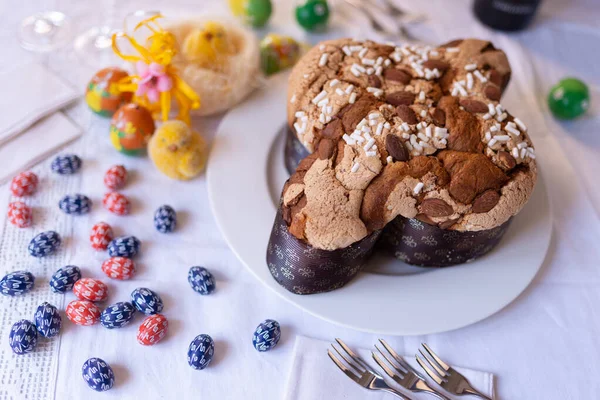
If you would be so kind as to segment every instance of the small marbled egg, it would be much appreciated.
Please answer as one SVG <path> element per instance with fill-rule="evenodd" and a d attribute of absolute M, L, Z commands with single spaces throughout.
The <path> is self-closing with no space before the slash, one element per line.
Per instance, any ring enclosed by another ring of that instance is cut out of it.
<path fill-rule="evenodd" d="M 10 273 L 3 277 L 0 281 L 0 294 L 8 296 L 17 296 L 22 295 L 30 291 L 33 287 L 35 278 L 30 272 L 26 271 L 15 271 Z"/>
<path fill-rule="evenodd" d="M 7 217 L 10 223 L 20 228 L 23 228 L 31 226 L 32 218 L 32 210 L 24 202 L 16 201 L 9 203 Z"/>
<path fill-rule="evenodd" d="M 92 201 L 87 196 L 80 194 L 76 194 L 72 195 L 67 195 L 62 198 L 59 202 L 59 207 L 63 212 L 67 214 L 80 215 L 87 214 L 91 209 L 92 205 Z"/>
<path fill-rule="evenodd" d="M 98 321 L 101 313 L 100 310 L 93 302 L 85 300 L 86 301 L 74 300 L 69 303 L 66 308 L 65 312 L 69 320 L 78 325 L 87 326 L 95 325 Z"/>
<path fill-rule="evenodd" d="M 29 353 L 33 351 L 37 344 L 37 333 L 35 325 L 30 321 L 24 319 L 16 322 L 12 327 L 9 334 L 9 344 L 15 354 L 21 355 Z"/>
<path fill-rule="evenodd" d="M 161 205 L 156 211 L 154 215 L 154 223 L 155 227 L 159 232 L 164 233 L 169 233 L 174 231 L 176 226 L 176 214 L 175 210 L 171 207 L 167 205 Z"/>
<path fill-rule="evenodd" d="M 65 155 L 59 155 L 52 161 L 51 166 L 52 171 L 61 175 L 68 174 L 73 174 L 80 170 L 82 164 L 82 160 L 78 156 L 74 154 L 67 154 Z"/>
<path fill-rule="evenodd" d="M 163 310 L 163 302 L 159 295 L 153 291 L 147 288 L 136 288 L 131 294 L 132 302 L 137 309 L 141 312 L 147 315 L 157 314 Z"/>
<path fill-rule="evenodd" d="M 124 257 L 131 258 L 137 255 L 140 249 L 141 243 L 139 239 L 134 236 L 123 236 L 114 239 L 110 242 L 108 246 L 108 250 L 109 256 L 114 257 Z"/>
<path fill-rule="evenodd" d="M 110 242 L 113 238 L 113 233 L 112 229 L 110 225 L 104 222 L 99 222 L 93 226 L 90 235 L 90 242 L 93 249 L 98 250 L 106 250 Z"/>
<path fill-rule="evenodd" d="M 28 196 L 34 193 L 37 187 L 39 180 L 36 174 L 29 171 L 19 173 L 19 174 L 15 176 L 11 182 L 10 186 L 10 190 L 13 195 L 17 197 Z"/>
<path fill-rule="evenodd" d="M 58 293 L 65 293 L 73 289 L 74 284 L 80 279 L 82 275 L 80 269 L 76 266 L 72 265 L 68 265 L 57 270 L 52 276 L 49 282 L 49 284 L 53 292 Z"/>
<path fill-rule="evenodd" d="M 81 300 L 86 300 L 94 302 L 101 301 L 105 300 L 108 295 L 108 288 L 106 284 L 99 280 L 90 278 L 82 278 L 75 283 L 73 287 L 73 293 Z"/>
<path fill-rule="evenodd" d="M 37 330 L 40 335 L 47 338 L 55 337 L 59 334 L 62 324 L 62 320 L 58 310 L 56 307 L 47 302 L 44 302 L 39 305 L 35 313 L 34 319 Z"/>
<path fill-rule="evenodd" d="M 112 213 L 120 216 L 129 214 L 130 210 L 130 202 L 128 198 L 124 195 L 120 193 L 115 192 L 105 193 L 105 195 L 103 198 L 103 205 L 108 211 Z"/>
<path fill-rule="evenodd" d="M 134 261 L 130 259 L 125 257 L 112 257 L 102 263 L 102 271 L 110 278 L 120 280 L 127 280 L 131 278 L 135 272 L 135 266 Z"/>
<path fill-rule="evenodd" d="M 128 324 L 132 319 L 136 311 L 135 307 L 131 303 L 127 302 L 118 302 L 111 305 L 102 311 L 100 318 L 100 322 L 103 327 L 110 329 L 120 328 Z"/>
<path fill-rule="evenodd" d="M 190 344 L 187 355 L 188 364 L 194 369 L 198 370 L 202 370 L 208 366 L 212 359 L 214 354 L 214 341 L 208 334 L 201 334 L 194 338 L 194 340 Z"/>
<path fill-rule="evenodd" d="M 111 190 L 116 190 L 120 189 L 125 186 L 127 176 L 127 172 L 126 168 L 122 165 L 115 165 L 108 169 L 104 176 L 103 180 L 106 187 Z"/>
<path fill-rule="evenodd" d="M 31 255 L 35 257 L 44 257 L 49 255 L 55 252 L 61 244 L 61 240 L 60 236 L 57 232 L 53 231 L 45 231 L 47 232 L 42 232 L 35 236 L 30 242 L 28 246 L 28 250 Z"/>
<path fill-rule="evenodd" d="M 168 327 L 168 321 L 164 315 L 160 314 L 155 314 L 147 317 L 140 326 L 138 330 L 137 339 L 140 344 L 145 345 L 153 345 L 159 342 L 166 334 Z"/>
<path fill-rule="evenodd" d="M 253 335 L 252 342 L 256 350 L 260 352 L 264 352 L 270 350 L 276 346 L 280 339 L 281 333 L 280 325 L 276 320 L 267 319 L 258 325 Z"/>
<path fill-rule="evenodd" d="M 90 358 L 82 365 L 82 374 L 83 378 L 90 388 L 98 392 L 107 391 L 113 387 L 115 380 L 115 375 L 110 365 L 100 358 Z"/>
<path fill-rule="evenodd" d="M 214 291 L 216 287 L 214 278 L 210 272 L 206 268 L 199 266 L 191 267 L 188 273 L 188 281 L 193 290 L 202 295 L 206 295 L 210 294 Z"/>

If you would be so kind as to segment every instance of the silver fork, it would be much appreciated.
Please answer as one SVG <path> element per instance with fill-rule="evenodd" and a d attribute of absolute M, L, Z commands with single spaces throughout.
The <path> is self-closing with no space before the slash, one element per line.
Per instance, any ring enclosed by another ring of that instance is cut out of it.
<path fill-rule="evenodd" d="M 410 399 L 391 387 L 384 381 L 383 377 L 373 370 L 340 339 L 336 337 L 336 341 L 348 357 L 348 358 L 333 344 L 331 346 L 340 357 L 345 361 L 346 365 L 342 362 L 338 358 L 332 351 L 328 349 L 328 354 L 332 361 L 352 380 L 361 386 L 369 390 L 380 391 L 385 391 L 390 393 L 403 400 L 410 400 Z"/>
<path fill-rule="evenodd" d="M 426 343 L 422 343 L 422 350 L 420 347 L 419 351 L 424 360 L 416 354 L 417 361 L 427 374 L 432 379 L 445 390 L 456 395 L 474 395 L 487 400 L 492 400 L 491 398 L 474 389 L 467 379 L 461 374 L 439 358 L 429 347 Z"/>
<path fill-rule="evenodd" d="M 383 362 L 376 353 L 372 352 L 372 357 L 385 372 L 391 378 L 402 387 L 413 392 L 425 392 L 442 400 L 449 400 L 449 399 L 433 389 L 428 385 L 420 374 L 415 370 L 382 339 L 378 339 L 381 344 L 389 354 L 391 358 L 376 345 L 374 346 L 388 363 Z"/>
<path fill-rule="evenodd" d="M 379 34 L 396 39 L 399 37 L 405 40 L 412 41 L 416 41 L 416 38 L 409 33 L 402 23 L 398 22 L 395 24 L 396 30 L 390 30 L 380 23 L 378 22 L 377 18 L 371 10 L 374 9 L 378 9 L 378 7 L 374 7 L 370 4 L 365 5 L 361 0 L 342 0 L 362 12 L 367 19 L 372 29 Z"/>

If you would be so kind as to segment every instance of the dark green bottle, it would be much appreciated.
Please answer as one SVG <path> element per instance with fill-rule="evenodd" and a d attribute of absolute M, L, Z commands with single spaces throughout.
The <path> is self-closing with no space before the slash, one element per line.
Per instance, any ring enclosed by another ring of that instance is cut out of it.
<path fill-rule="evenodd" d="M 535 15 L 541 0 L 474 0 L 473 10 L 477 18 L 486 25 L 494 29 L 506 31 L 516 31 L 524 29 L 531 22 Z"/>

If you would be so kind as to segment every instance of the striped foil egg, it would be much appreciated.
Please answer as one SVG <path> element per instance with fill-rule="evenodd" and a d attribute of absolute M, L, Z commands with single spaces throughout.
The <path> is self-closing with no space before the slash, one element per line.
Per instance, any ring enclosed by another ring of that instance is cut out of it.
<path fill-rule="evenodd" d="M 108 250 L 109 256 L 114 257 L 124 257 L 131 258 L 137 255 L 140 249 L 141 243 L 139 239 L 134 236 L 123 236 L 114 239 L 110 242 L 108 246 Z"/>
<path fill-rule="evenodd" d="M 112 388 L 115 382 L 115 375 L 110 365 L 100 358 L 91 358 L 86 360 L 82 367 L 82 374 L 83 378 L 89 387 L 94 390 L 100 392 L 106 391 Z"/>
<path fill-rule="evenodd" d="M 35 325 L 30 321 L 23 319 L 24 320 L 17 321 L 11 328 L 9 335 L 9 345 L 15 354 L 20 355 L 30 353 L 34 350 L 37 344 L 37 333 Z"/>
<path fill-rule="evenodd" d="M 61 243 L 61 237 L 57 232 L 53 231 L 47 231 L 38 234 L 31 240 L 28 246 L 28 250 L 30 254 L 35 257 L 44 257 L 53 254 L 57 250 Z"/>
<path fill-rule="evenodd" d="M 159 342 L 166 334 L 168 327 L 168 322 L 165 316 L 161 314 L 155 314 L 149 316 L 143 321 L 138 330 L 137 339 L 139 344 L 146 345 L 153 345 Z"/>
<path fill-rule="evenodd" d="M 121 257 L 112 257 L 102 263 L 102 271 L 110 278 L 120 280 L 127 280 L 131 278 L 135 272 L 135 265 L 132 259 Z"/>
<path fill-rule="evenodd" d="M 10 186 L 10 190 L 13 195 L 17 197 L 30 196 L 36 191 L 39 180 L 36 174 L 30 171 L 26 171 L 18 174 L 12 180 Z"/>
<path fill-rule="evenodd" d="M 260 352 L 264 352 L 270 350 L 276 346 L 280 339 L 281 333 L 280 325 L 276 320 L 267 319 L 258 325 L 253 335 L 252 342 L 256 350 Z"/>
<path fill-rule="evenodd" d="M 67 174 L 73 174 L 80 170 L 82 164 L 82 160 L 78 156 L 74 154 L 58 155 L 51 163 L 51 170 L 54 172 L 62 175 Z"/>
<path fill-rule="evenodd" d="M 159 295 L 153 291 L 147 288 L 136 288 L 131 294 L 132 302 L 137 309 L 144 314 L 149 315 L 160 313 L 163 309 L 163 302 Z"/>
<path fill-rule="evenodd" d="M 100 322 L 103 327 L 110 329 L 120 328 L 128 324 L 132 319 L 136 311 L 135 307 L 131 303 L 127 302 L 118 302 L 111 305 L 102 311 L 100 318 Z"/>
<path fill-rule="evenodd" d="M 191 267 L 188 273 L 188 281 L 193 290 L 202 295 L 206 295 L 210 294 L 214 291 L 216 286 L 214 278 L 210 272 L 206 268 L 199 266 Z"/>
<path fill-rule="evenodd" d="M 104 183 L 108 189 L 113 190 L 117 190 L 123 188 L 125 184 L 127 176 L 127 172 L 126 168 L 122 165 L 115 165 L 107 170 L 104 176 Z"/>
<path fill-rule="evenodd" d="M 7 217 L 10 223 L 20 228 L 23 228 L 31 226 L 32 218 L 32 210 L 24 202 L 16 201 L 9 203 Z"/>
<path fill-rule="evenodd" d="M 188 364 L 194 369 L 201 370 L 205 369 L 209 364 L 213 358 L 214 354 L 214 341 L 208 334 L 200 334 L 190 343 L 187 355 Z"/>
<path fill-rule="evenodd" d="M 37 330 L 40 335 L 47 338 L 55 337 L 59 334 L 62 324 L 62 320 L 58 310 L 56 307 L 47 302 L 44 302 L 39 305 L 35 312 L 34 319 Z"/>
<path fill-rule="evenodd" d="M 82 278 L 75 283 L 73 287 L 73 294 L 81 300 L 86 300 L 94 302 L 101 301 L 105 300 L 108 295 L 108 289 L 105 283 L 102 282 L 102 281 L 90 278 Z"/>
<path fill-rule="evenodd" d="M 176 226 L 176 214 L 175 210 L 171 207 L 167 205 L 163 205 L 157 209 L 154 215 L 154 223 L 155 227 L 159 232 L 164 233 L 169 233 L 174 231 Z"/>
<path fill-rule="evenodd" d="M 96 324 L 99 320 L 101 314 L 100 310 L 93 302 L 85 300 L 83 301 L 78 300 L 74 300 L 69 303 L 66 308 L 65 312 L 69 320 L 78 325 L 86 326 L 90 326 Z"/>
<path fill-rule="evenodd" d="M 53 292 L 58 293 L 65 293 L 73 289 L 74 284 L 80 279 L 82 275 L 80 269 L 76 266 L 72 265 L 68 265 L 57 270 L 52 276 L 49 282 L 49 284 Z"/>
<path fill-rule="evenodd" d="M 125 215 L 129 214 L 130 210 L 130 204 L 129 200 L 125 195 L 115 192 L 105 193 L 105 195 L 103 198 L 103 204 L 106 209 L 112 213 L 118 215 Z"/>
<path fill-rule="evenodd" d="M 113 233 L 112 229 L 110 225 L 104 222 L 99 222 L 93 226 L 89 237 L 92 248 L 96 250 L 106 250 L 110 242 L 113 238 Z"/>
<path fill-rule="evenodd" d="M 30 272 L 26 271 L 15 271 L 10 273 L 3 277 L 0 281 L 0 294 L 8 296 L 17 296 L 22 295 L 32 290 L 34 286 L 34 282 L 35 278 Z"/>
<path fill-rule="evenodd" d="M 65 195 L 59 202 L 59 207 L 63 212 L 67 214 L 78 215 L 82 215 L 86 214 L 90 212 L 92 205 L 92 201 L 86 196 L 81 194 Z"/>

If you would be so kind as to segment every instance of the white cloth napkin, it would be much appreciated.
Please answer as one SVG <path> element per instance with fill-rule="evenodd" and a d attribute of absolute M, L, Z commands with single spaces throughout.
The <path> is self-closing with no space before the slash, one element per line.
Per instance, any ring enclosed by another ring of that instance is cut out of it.
<path fill-rule="evenodd" d="M 2 184 L 10 179 L 19 172 L 36 164 L 41 161 L 54 151 L 77 138 L 81 135 L 82 131 L 80 127 L 75 124 L 62 113 L 57 112 L 37 122 L 22 134 L 0 145 L 0 158 L 2 167 L 0 170 L 0 184 Z"/>
<path fill-rule="evenodd" d="M 42 65 L 34 63 L 19 66 L 11 70 L 0 73 L 0 87 L 2 91 L 0 98 L 0 146 L 21 133 L 38 120 L 62 108 L 78 97 L 78 92 L 63 81 Z M 50 135 L 46 139 L 54 141 Z"/>
<path fill-rule="evenodd" d="M 373 399 L 390 400 L 396 398 L 392 395 L 382 392 L 368 391 L 352 381 L 330 360 L 327 354 L 327 350 L 331 345 L 327 342 L 302 336 L 296 338 L 292 364 L 283 400 L 343 399 L 348 400 L 355 400 Z M 494 374 L 458 367 L 454 367 L 458 371 L 463 374 L 476 389 L 493 398 L 494 386 Z M 352 350 L 359 354 L 361 358 L 378 371 L 386 378 L 386 382 L 398 390 L 398 386 L 382 372 L 372 359 L 370 350 L 352 347 Z M 433 399 L 431 395 L 419 393 L 402 392 L 412 399 L 418 400 Z M 415 369 L 419 370 L 418 365 L 413 361 L 414 357 L 405 357 L 406 361 L 410 363 Z M 459 399 L 459 396 L 452 396 L 442 391 L 450 399 Z M 429 381 L 431 387 L 436 388 L 434 384 Z"/>

